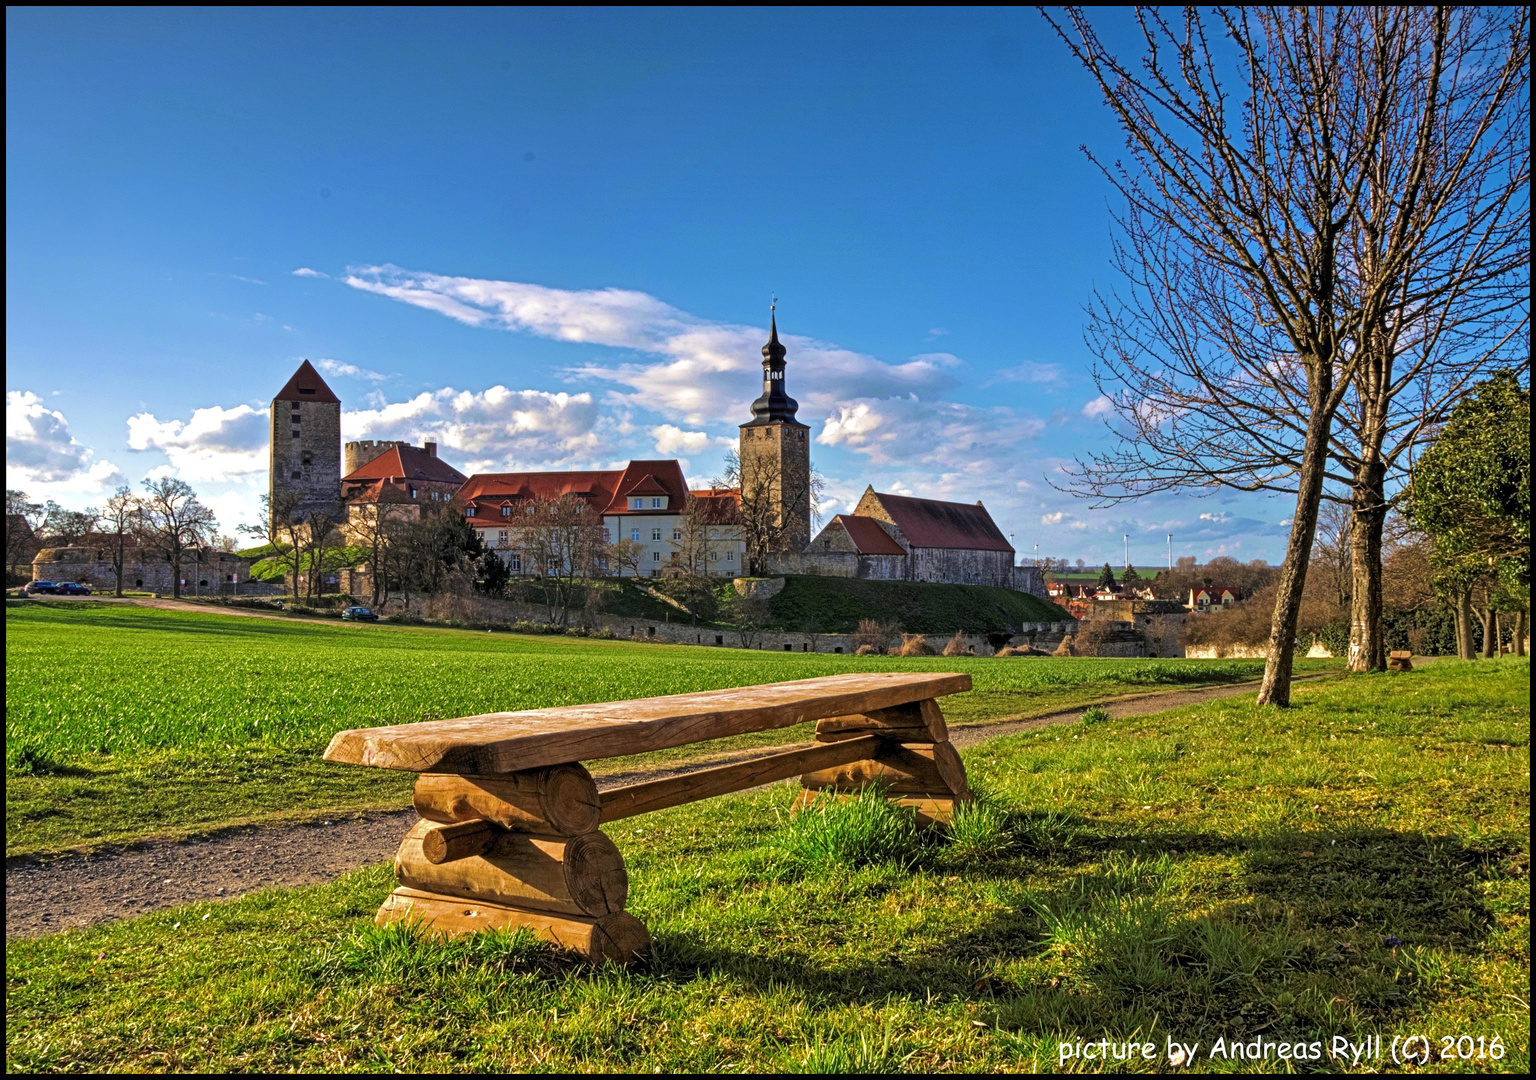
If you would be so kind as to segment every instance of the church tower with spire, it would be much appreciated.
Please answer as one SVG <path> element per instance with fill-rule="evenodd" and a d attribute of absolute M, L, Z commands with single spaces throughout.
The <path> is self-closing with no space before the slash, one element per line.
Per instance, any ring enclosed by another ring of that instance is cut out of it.
<path fill-rule="evenodd" d="M 777 337 L 776 310 L 771 309 L 770 338 L 763 348 L 763 393 L 751 404 L 752 419 L 740 426 L 739 450 L 742 516 L 750 550 L 801 552 L 810 541 L 810 510 L 811 488 L 809 452 L 809 427 L 796 419 L 798 404 L 785 390 L 785 349 Z M 764 572 L 762 567 L 753 567 L 752 572 Z"/>

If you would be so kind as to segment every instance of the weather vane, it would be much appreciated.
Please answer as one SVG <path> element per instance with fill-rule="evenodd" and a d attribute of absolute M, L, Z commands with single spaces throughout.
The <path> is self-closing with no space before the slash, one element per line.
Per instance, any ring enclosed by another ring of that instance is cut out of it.
<path fill-rule="evenodd" d="M 773 293 L 771 303 L 771 310 L 776 310 L 777 296 Z"/>

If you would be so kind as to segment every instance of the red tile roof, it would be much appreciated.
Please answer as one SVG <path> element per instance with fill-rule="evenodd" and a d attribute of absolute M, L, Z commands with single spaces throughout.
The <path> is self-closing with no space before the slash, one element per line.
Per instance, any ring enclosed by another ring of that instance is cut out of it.
<path fill-rule="evenodd" d="M 339 404 L 340 401 L 306 358 L 282 389 L 275 395 L 273 400 L 326 402 Z"/>
<path fill-rule="evenodd" d="M 648 509 L 630 511 L 626 499 L 632 495 L 665 495 L 668 499 L 667 513 L 681 513 L 686 501 L 687 490 L 681 469 L 676 460 L 659 461 L 631 461 L 624 470 L 477 474 L 467 479 L 458 496 L 468 505 L 499 508 L 504 502 L 525 499 L 556 499 L 568 494 L 585 499 L 604 515 L 653 513 Z"/>
<path fill-rule="evenodd" d="M 911 545 L 917 547 L 1002 551 L 1010 552 L 1014 550 L 981 504 L 962 504 L 881 493 L 876 493 L 877 498 Z"/>
<path fill-rule="evenodd" d="M 875 519 L 866 516 L 854 515 L 836 515 L 833 520 L 844 528 L 857 551 L 862 554 L 875 554 L 902 555 L 906 553 L 899 543 L 886 532 Z"/>
<path fill-rule="evenodd" d="M 342 482 L 372 480 L 401 479 L 463 484 L 468 478 L 439 458 L 419 448 L 411 446 L 393 446 L 343 478 Z"/>

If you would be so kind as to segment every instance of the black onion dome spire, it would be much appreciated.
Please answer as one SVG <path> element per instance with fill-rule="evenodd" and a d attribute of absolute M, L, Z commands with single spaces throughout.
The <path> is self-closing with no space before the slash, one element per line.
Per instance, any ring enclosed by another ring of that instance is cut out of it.
<path fill-rule="evenodd" d="M 764 425 L 776 422 L 796 422 L 798 403 L 785 392 L 784 382 L 786 349 L 778 339 L 776 325 L 776 313 L 771 311 L 771 324 L 769 340 L 762 349 L 764 374 L 763 393 L 751 406 L 753 417 L 748 426 Z"/>

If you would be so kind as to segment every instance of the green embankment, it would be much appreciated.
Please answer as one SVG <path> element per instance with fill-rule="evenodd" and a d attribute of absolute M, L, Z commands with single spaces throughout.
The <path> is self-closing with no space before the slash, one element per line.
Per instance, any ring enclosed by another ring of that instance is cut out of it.
<path fill-rule="evenodd" d="M 301 622 L 50 599 L 7 602 L 7 855 L 12 856 L 160 835 L 184 835 L 238 822 L 400 806 L 408 802 L 409 775 L 326 765 L 319 754 L 337 730 L 500 711 L 661 695 L 864 670 L 953 670 L 971 673 L 976 688 L 943 703 L 953 723 L 967 723 L 1032 715 L 1134 692 L 1256 679 L 1263 662 L 1247 661 L 849 657 L 363 624 Z M 651 761 L 795 741 L 808 733 L 792 728 L 648 755 Z M 631 767 L 636 761 L 617 759 L 594 768 Z"/>
<path fill-rule="evenodd" d="M 963 756 L 987 807 L 925 844 L 871 818 L 788 814 L 789 784 L 622 821 L 606 827 L 627 858 L 630 908 L 654 934 L 651 956 L 627 969 L 592 969 L 509 933 L 435 943 L 371 926 L 372 914 L 394 883 L 386 862 L 317 887 L 272 890 L 7 946 L 7 1067 L 13 1071 L 894 1072 L 1106 1071 L 1099 1061 L 1061 1058 L 1064 1041 L 1152 1043 L 1155 1056 L 1109 1063 L 1114 1070 L 1168 1072 L 1168 1040 L 1199 1045 L 1185 1072 L 1272 1072 L 1390 1070 L 1393 1039 L 1428 1035 L 1432 1059 L 1414 1071 L 1529 1072 L 1529 662 L 1505 658 L 1301 685 L 1284 714 L 1237 697 L 1151 716 L 1036 732 L 981 744 Z M 1367 1035 L 1381 1040 L 1382 1058 L 1330 1057 L 1335 1036 L 1362 1045 Z M 1232 1054 L 1260 1039 L 1269 1048 L 1258 1062 Z"/>
<path fill-rule="evenodd" d="M 795 632 L 810 626 L 827 633 L 852 633 L 864 618 L 894 624 L 907 632 L 949 635 L 960 629 L 968 633 L 1004 633 L 1027 622 L 1057 622 L 1071 618 L 1063 609 L 1031 595 L 1000 587 L 834 578 L 792 575 L 786 577 L 785 588 L 769 601 L 773 629 Z"/>

